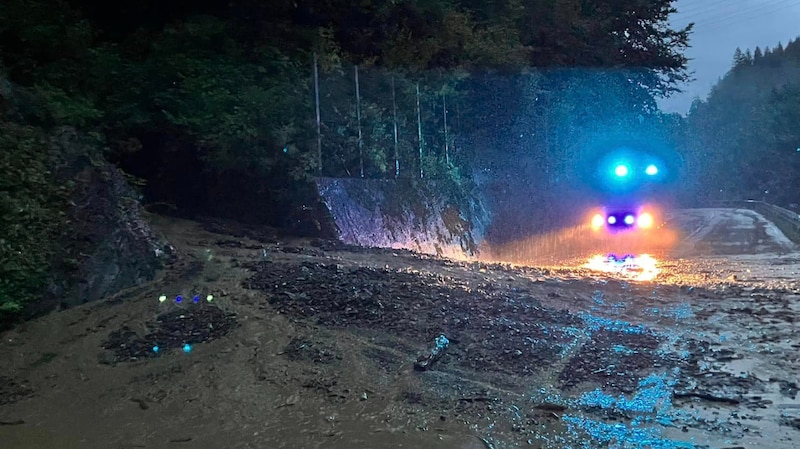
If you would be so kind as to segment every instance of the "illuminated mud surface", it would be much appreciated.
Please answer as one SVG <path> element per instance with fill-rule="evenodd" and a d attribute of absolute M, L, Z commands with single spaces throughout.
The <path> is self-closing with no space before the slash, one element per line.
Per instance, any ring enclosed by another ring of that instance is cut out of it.
<path fill-rule="evenodd" d="M 423 269 L 349 267 L 341 263 L 292 266 L 265 262 L 252 267 L 256 272 L 249 286 L 271 292 L 271 304 L 285 314 L 340 329 L 367 329 L 408 342 L 426 342 L 442 332 L 454 343 L 435 371 L 465 384 L 474 382 L 489 386 L 479 401 L 493 404 L 472 427 L 496 444 L 537 444 L 543 447 L 651 447 L 668 448 L 713 447 L 718 443 L 760 434 L 763 429 L 779 429 L 786 420 L 770 406 L 774 403 L 794 404 L 794 396 L 774 394 L 775 385 L 791 383 L 790 377 L 775 377 L 779 372 L 760 377 L 724 369 L 733 360 L 760 356 L 756 347 L 750 343 L 744 351 L 720 351 L 718 347 L 742 331 L 738 323 L 726 334 L 708 323 L 708 309 L 727 317 L 724 308 L 738 301 L 751 301 L 756 290 L 721 280 L 704 286 L 669 285 L 621 280 L 595 273 L 592 281 L 584 270 L 564 268 L 555 271 L 498 265 L 479 265 L 421 259 L 407 264 Z M 438 413 L 464 413 L 447 405 L 475 402 L 473 395 L 432 381 L 430 394 L 443 398 Z M 758 425 L 747 424 L 739 416 L 760 415 Z M 670 276 L 686 280 L 679 271 Z M 753 341 L 742 334 L 742 341 Z"/>
<path fill-rule="evenodd" d="M 0 440 L 5 448 L 60 447 L 223 447 L 242 448 L 281 447 L 560 448 L 795 448 L 800 437 L 800 402 L 797 397 L 800 303 L 789 278 L 795 261 L 790 254 L 692 257 L 662 261 L 659 282 L 638 282 L 566 264 L 556 269 L 449 261 L 402 251 L 350 248 L 330 242 L 258 240 L 209 233 L 190 223 L 168 220 L 160 226 L 177 246 L 180 260 L 152 285 L 126 292 L 107 304 L 89 305 L 44 317 L 2 336 L 0 375 Z M 215 292 L 214 307 L 186 304 L 180 314 L 158 302 L 159 295 L 193 291 Z M 130 363 L 117 363 L 151 347 L 147 336 L 174 335 L 174 349 Z M 423 371 L 414 369 L 415 360 L 428 353 L 440 333 L 450 342 L 443 356 Z M 199 338 L 189 354 L 176 347 L 197 332 Z M 114 351 L 132 342 L 131 353 Z M 212 332 L 220 322 L 231 326 Z"/>

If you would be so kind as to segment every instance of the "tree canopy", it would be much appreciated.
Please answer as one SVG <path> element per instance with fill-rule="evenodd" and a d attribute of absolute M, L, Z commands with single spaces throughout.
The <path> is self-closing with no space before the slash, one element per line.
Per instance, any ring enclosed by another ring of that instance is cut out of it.
<path fill-rule="evenodd" d="M 108 157 L 149 182 L 148 199 L 155 193 L 209 200 L 208 186 L 236 185 L 246 179 L 258 196 L 281 202 L 297 183 L 319 174 L 338 176 L 353 172 L 357 121 L 350 64 L 385 73 L 382 80 L 364 86 L 365 141 L 370 176 L 390 176 L 391 129 L 396 106 L 402 123 L 398 146 L 408 158 L 419 143 L 414 128 L 414 87 L 421 84 L 422 126 L 427 145 L 438 149 L 450 143 L 441 115 L 435 112 L 450 95 L 460 137 L 485 134 L 487 122 L 498 135 L 519 124 L 519 113 L 530 108 L 518 94 L 519 89 L 555 92 L 567 99 L 558 103 L 562 115 L 570 109 L 591 117 L 604 114 L 575 89 L 595 89 L 594 97 L 610 91 L 634 115 L 654 107 L 653 97 L 669 95 L 687 78 L 685 54 L 691 27 L 675 31 L 666 22 L 673 11 L 672 0 L 646 1 L 456 0 L 362 1 L 355 4 L 341 0 L 281 0 L 266 3 L 251 0 L 158 2 L 150 0 L 106 4 L 81 0 L 8 0 L 0 14 L 0 61 L 9 79 L 42 97 L 42 109 L 27 118 L 43 125 L 68 124 L 98 133 L 109 147 Z M 314 91 L 311 67 L 311 53 L 318 53 L 323 87 L 323 161 L 315 158 Z M 486 74 L 508 76 L 537 70 L 542 76 L 525 78 L 531 85 L 500 81 Z M 615 69 L 612 75 L 564 75 L 564 69 Z M 136 157 L 160 161 L 158 170 L 137 169 Z M 401 105 L 389 106 L 387 90 L 395 82 Z M 504 104 L 490 110 L 484 102 L 487 89 Z M 438 155 L 434 159 L 415 162 L 438 168 Z M 196 181 L 179 185 L 173 180 L 189 176 Z M 544 102 L 539 102 L 533 115 L 541 116 Z M 544 69 L 562 69 L 549 75 Z M 550 152 L 538 142 L 541 153 Z M 176 197 L 160 200 L 182 202 Z M 191 165 L 198 173 L 185 172 Z"/>
<path fill-rule="evenodd" d="M 145 201 L 169 203 L 186 215 L 219 215 L 289 227 L 313 197 L 314 176 L 392 177 L 396 174 L 395 153 L 402 162 L 401 176 L 417 176 L 420 172 L 460 183 L 486 159 L 514 160 L 520 150 L 551 173 L 535 181 L 542 186 L 559 175 L 561 161 L 580 154 L 573 151 L 588 134 L 572 138 L 584 118 L 593 117 L 596 127 L 634 121 L 641 115 L 654 114 L 654 98 L 672 93 L 687 76 L 685 55 L 691 27 L 675 30 L 666 22 L 674 9 L 672 0 L 492 0 L 417 0 L 397 1 L 291 0 L 171 1 L 6 0 L 0 10 L 0 125 L 4 129 L 2 166 L 36 171 L 28 180 L 4 180 L 0 209 L 14 208 L 18 199 L 27 197 L 40 213 L 35 219 L 51 233 L 63 228 L 64 193 L 49 174 L 52 159 L 42 154 L 48 131 L 67 125 L 88 136 L 105 157 L 139 180 Z M 0 245 L 0 263 L 24 246 L 39 273 L 54 249 L 35 239 L 18 234 Z M 318 154 L 312 55 L 318 55 L 322 144 L 321 159 Z M 31 190 L 49 182 L 53 193 L 42 197 Z M 356 66 L 360 71 L 360 99 L 354 93 Z M 28 218 L 10 217 L 22 231 Z"/>
<path fill-rule="evenodd" d="M 800 40 L 793 40 L 785 46 L 779 45 L 772 49 L 736 50 L 730 71 L 712 88 L 707 100 L 695 102 L 687 119 L 688 128 L 684 148 L 691 161 L 692 173 L 690 177 L 696 192 L 705 194 L 710 199 L 762 199 L 785 206 L 800 203 L 800 196 L 793 187 L 800 172 Z"/>

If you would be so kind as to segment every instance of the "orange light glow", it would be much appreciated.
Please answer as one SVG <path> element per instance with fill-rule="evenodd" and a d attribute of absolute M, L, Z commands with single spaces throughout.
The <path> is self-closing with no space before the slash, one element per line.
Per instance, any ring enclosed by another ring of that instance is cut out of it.
<path fill-rule="evenodd" d="M 639 215 L 637 222 L 638 227 L 645 229 L 649 229 L 653 227 L 654 223 L 654 218 L 650 213 L 646 213 L 646 212 Z"/>
<path fill-rule="evenodd" d="M 661 271 L 658 267 L 658 261 L 651 256 L 644 254 L 623 263 L 608 260 L 607 256 L 599 255 L 592 256 L 589 260 L 583 267 L 590 270 L 617 275 L 624 278 L 640 281 L 649 281 L 655 279 Z"/>
<path fill-rule="evenodd" d="M 605 222 L 603 215 L 599 214 L 595 214 L 592 219 L 591 224 L 592 228 L 596 230 L 601 228 L 604 226 Z"/>

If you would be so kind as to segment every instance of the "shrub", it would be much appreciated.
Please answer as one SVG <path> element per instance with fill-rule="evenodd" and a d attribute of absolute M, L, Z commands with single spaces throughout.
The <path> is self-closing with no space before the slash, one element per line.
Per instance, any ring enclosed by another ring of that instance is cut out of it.
<path fill-rule="evenodd" d="M 25 305 L 39 298 L 45 289 L 50 271 L 52 257 L 56 251 L 58 238 L 67 226 L 66 209 L 69 186 L 61 183 L 54 178 L 53 169 L 56 165 L 57 156 L 49 152 L 45 133 L 39 129 L 0 121 L 0 180 L 0 280 L 0 322 L 9 320 L 23 309 Z"/>

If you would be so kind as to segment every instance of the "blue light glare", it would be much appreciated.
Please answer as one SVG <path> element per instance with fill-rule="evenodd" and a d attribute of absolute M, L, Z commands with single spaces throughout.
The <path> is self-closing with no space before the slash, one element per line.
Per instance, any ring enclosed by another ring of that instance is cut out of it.
<path fill-rule="evenodd" d="M 629 168 L 625 165 L 624 164 L 620 164 L 615 167 L 614 172 L 618 177 L 623 177 L 627 176 L 629 172 Z"/>
<path fill-rule="evenodd" d="M 650 176 L 653 176 L 657 174 L 659 170 L 658 171 L 658 167 L 652 164 L 646 167 L 645 173 Z"/>
<path fill-rule="evenodd" d="M 609 216 L 607 220 L 609 224 L 613 225 L 616 224 L 616 217 L 614 216 Z"/>
<path fill-rule="evenodd" d="M 635 217 L 632 215 L 626 215 L 624 219 L 625 224 L 629 225 L 633 225 L 635 221 Z"/>
<path fill-rule="evenodd" d="M 640 381 L 635 395 L 632 399 L 622 395 L 615 397 L 605 393 L 599 389 L 585 393 L 575 402 L 578 406 L 611 410 L 617 413 L 634 414 L 634 419 L 628 424 L 618 423 L 607 423 L 576 415 L 563 415 L 562 419 L 567 425 L 568 433 L 583 440 L 581 445 L 572 447 L 586 449 L 599 447 L 635 449 L 655 448 L 662 449 L 695 449 L 693 442 L 673 440 L 664 435 L 662 429 L 654 424 L 669 427 L 677 427 L 676 420 L 692 419 L 692 415 L 676 409 L 671 401 L 676 382 L 674 378 L 680 371 L 676 368 L 671 376 L 653 373 Z"/>

